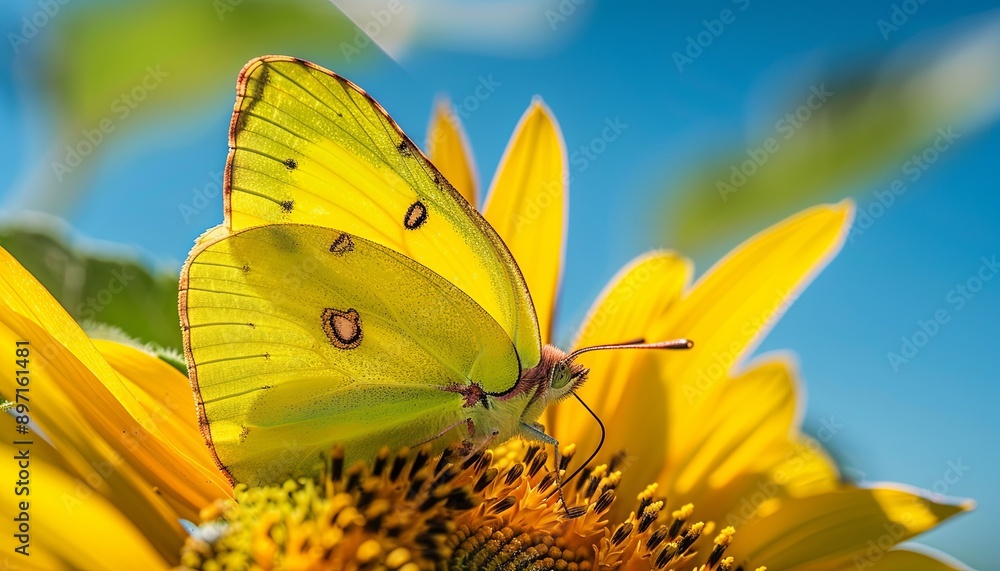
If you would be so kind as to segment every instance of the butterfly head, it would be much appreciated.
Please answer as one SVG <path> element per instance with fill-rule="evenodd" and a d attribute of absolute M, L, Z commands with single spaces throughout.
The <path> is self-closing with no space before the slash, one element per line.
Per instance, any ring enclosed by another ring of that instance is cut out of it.
<path fill-rule="evenodd" d="M 552 345 L 545 345 L 542 350 L 541 360 L 538 365 L 523 372 L 514 392 L 529 397 L 521 416 L 521 421 L 530 424 L 537 420 L 548 404 L 559 401 L 569 396 L 584 383 L 590 370 L 573 360 L 572 356 Z"/>

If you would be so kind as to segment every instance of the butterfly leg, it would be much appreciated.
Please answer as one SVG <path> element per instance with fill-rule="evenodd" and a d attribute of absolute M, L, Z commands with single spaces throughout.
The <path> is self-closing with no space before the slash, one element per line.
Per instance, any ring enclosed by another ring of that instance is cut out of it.
<path fill-rule="evenodd" d="M 555 467 L 558 471 L 561 460 L 559 445 L 558 440 L 544 432 L 544 428 L 541 424 L 536 422 L 530 424 L 522 422 L 520 426 L 521 430 L 521 436 L 529 440 L 539 441 L 545 444 L 551 445 L 554 449 Z"/>
<path fill-rule="evenodd" d="M 522 421 L 520 425 L 521 431 L 521 435 L 528 440 L 542 441 L 541 442 L 558 447 L 558 442 L 556 439 L 544 432 L 544 428 L 541 424 L 536 422 L 529 424 Z"/>
<path fill-rule="evenodd" d="M 562 462 L 560 447 L 558 440 L 544 432 L 544 428 L 541 424 L 536 422 L 531 424 L 522 422 L 520 427 L 522 435 L 525 439 L 540 441 L 553 447 L 557 488 L 555 493 L 558 493 L 560 501 L 567 516 L 570 514 L 562 488 L 563 484 L 560 473 L 560 466 Z M 546 498 L 552 496 L 551 492 Z"/>

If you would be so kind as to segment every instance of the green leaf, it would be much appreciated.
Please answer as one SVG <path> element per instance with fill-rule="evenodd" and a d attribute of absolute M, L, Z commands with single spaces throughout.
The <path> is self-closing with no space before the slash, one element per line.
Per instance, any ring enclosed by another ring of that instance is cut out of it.
<path fill-rule="evenodd" d="M 47 74 L 60 107 L 81 127 L 90 126 L 104 116 L 112 115 L 110 104 L 141 84 L 150 66 L 167 74 L 160 85 L 151 90 L 147 100 L 136 102 L 136 108 L 149 109 L 186 108 L 193 102 L 234 89 L 237 71 L 251 58 L 274 52 L 313 57 L 329 65 L 345 63 L 339 43 L 354 33 L 354 26 L 330 3 L 311 0 L 276 1 L 260 0 L 158 0 L 150 2 L 105 2 L 72 11 L 55 21 L 55 47 L 47 62 Z"/>
<path fill-rule="evenodd" d="M 66 232 L 50 222 L 40 223 L 34 220 L 28 223 L 0 225 L 0 246 L 9 252 L 59 301 L 69 314 L 81 324 L 102 323 L 118 328 L 130 337 L 176 351 L 182 350 L 177 303 L 178 275 L 176 271 L 153 271 L 134 254 L 102 252 L 72 244 L 65 236 Z"/>
<path fill-rule="evenodd" d="M 231 107 L 238 71 L 253 57 L 276 53 L 302 57 L 341 71 L 383 55 L 332 3 L 318 0 L 146 0 L 139 2 L 105 1 L 67 5 L 46 31 L 47 44 L 36 65 L 28 68 L 53 106 L 59 131 L 47 155 L 18 194 L 19 207 L 65 214 L 74 205 L 100 155 L 108 145 L 121 144 L 129 132 L 176 123 L 196 125 L 213 102 L 223 113 Z M 77 158 L 67 147 L 80 150 Z"/>
<path fill-rule="evenodd" d="M 768 129 L 746 145 L 707 159 L 684 178 L 670 205 L 669 243 L 684 250 L 712 247 L 729 237 L 757 230 L 806 206 L 853 194 L 877 181 L 906 176 L 902 169 L 915 153 L 944 154 L 954 141 L 995 120 L 1000 99 L 1000 25 L 994 22 L 945 46 L 936 45 L 929 55 L 925 46 L 910 46 L 880 67 L 806 86 L 798 93 L 789 95 Z"/>

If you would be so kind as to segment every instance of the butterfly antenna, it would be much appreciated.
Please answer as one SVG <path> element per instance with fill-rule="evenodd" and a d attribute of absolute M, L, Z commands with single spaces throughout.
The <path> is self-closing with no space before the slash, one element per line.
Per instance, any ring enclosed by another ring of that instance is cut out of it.
<path fill-rule="evenodd" d="M 564 483 L 568 484 L 574 480 L 589 464 L 597 455 L 602 448 L 606 439 L 606 429 L 604 423 L 594 411 L 583 401 L 581 397 L 574 392 L 573 395 L 587 411 L 597 422 L 600 428 L 601 434 L 599 442 L 597 446 L 587 459 L 564 480 L 558 477 L 559 464 L 561 463 L 561 455 L 557 446 L 555 447 L 556 451 L 556 458 L 555 458 L 557 474 L 557 489 L 547 495 L 544 499 L 547 499 L 558 492 L 563 503 L 564 509 L 568 513 L 562 487 Z"/>
<path fill-rule="evenodd" d="M 606 437 L 606 429 L 604 423 L 599 417 L 582 399 L 579 395 L 574 392 L 573 395 L 576 399 L 598 423 L 601 432 L 599 442 L 596 448 L 590 455 L 566 480 L 567 483 L 572 482 L 589 464 L 598 454 L 604 445 Z"/>
<path fill-rule="evenodd" d="M 554 456 L 556 480 L 556 489 L 545 496 L 542 500 L 547 500 L 555 493 L 559 493 L 559 499 L 562 504 L 565 514 L 569 517 L 569 511 L 562 487 L 563 486 L 562 479 L 560 475 L 561 470 L 562 458 L 558 442 L 553 447 L 555 452 Z"/>
<path fill-rule="evenodd" d="M 599 345 L 578 349 L 569 354 L 564 360 L 571 361 L 579 355 L 593 351 L 619 349 L 662 349 L 683 350 L 693 348 L 694 342 L 685 338 L 677 339 L 664 341 L 653 343 L 645 343 L 643 339 L 639 339 L 624 343 Z"/>

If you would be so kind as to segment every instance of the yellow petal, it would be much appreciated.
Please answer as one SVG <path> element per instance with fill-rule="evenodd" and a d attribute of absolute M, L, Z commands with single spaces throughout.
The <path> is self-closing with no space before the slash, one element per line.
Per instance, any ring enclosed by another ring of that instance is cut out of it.
<path fill-rule="evenodd" d="M 119 375 L 130 391 L 139 401 L 150 418 L 162 433 L 165 441 L 175 447 L 179 453 L 199 467 L 201 477 L 211 479 L 219 489 L 228 495 L 231 489 L 209 452 L 197 421 L 197 413 L 188 378 L 164 361 L 137 348 L 108 340 L 93 340 L 94 344 L 103 356 Z"/>
<path fill-rule="evenodd" d="M 783 361 L 768 361 L 759 364 L 740 376 L 724 383 L 691 415 L 698 420 L 686 425 L 674 425 L 671 421 L 670 429 L 684 432 L 683 446 L 672 451 L 669 465 L 664 468 L 660 481 L 666 479 L 672 483 L 667 494 L 669 498 L 675 495 L 694 499 L 704 494 L 705 489 L 725 488 L 730 481 L 744 473 L 757 470 L 757 465 L 761 458 L 783 443 L 791 431 L 796 409 L 796 395 L 789 367 Z"/>
<path fill-rule="evenodd" d="M 168 443 L 159 427 L 74 322 L 39 284 L 4 251 L 0 249 L 0 346 L 13 347 L 17 341 L 29 341 L 30 394 L 33 402 L 46 404 L 31 407 L 31 418 L 49 438 L 72 473 L 110 501 L 151 538 L 162 555 L 175 558 L 184 536 L 177 517 L 194 519 L 201 508 L 226 494 L 209 477 Z M 18 384 L 12 376 L 0 376 L 0 392 L 13 400 Z"/>
<path fill-rule="evenodd" d="M 834 489 L 838 484 L 836 469 L 817 446 L 804 446 L 789 440 L 790 435 L 797 433 L 799 414 L 798 389 L 795 372 L 788 359 L 771 357 L 754 364 L 746 373 L 716 385 L 692 416 L 695 420 L 686 424 L 675 424 L 668 419 L 668 431 L 683 434 L 682 445 L 672 450 L 668 460 L 656 477 L 661 491 L 670 501 L 667 507 L 675 509 L 688 502 L 695 503 L 699 519 L 718 521 L 723 525 L 739 525 L 754 514 L 756 508 L 766 500 Z"/>
<path fill-rule="evenodd" d="M 935 553 L 930 549 L 921 547 L 922 552 L 905 549 L 893 549 L 886 552 L 871 565 L 865 565 L 864 569 L 872 571 L 971 571 L 970 568 L 941 554 Z M 854 561 L 841 567 L 836 571 L 857 571 L 858 567 Z"/>
<path fill-rule="evenodd" d="M 947 518 L 972 508 L 970 504 L 952 504 L 940 503 L 915 491 L 895 487 L 865 488 L 849 488 L 802 498 L 770 500 L 759 506 L 758 515 L 737 529 L 737 539 L 727 553 L 750 570 L 764 564 L 770 569 L 797 571 L 840 568 L 853 563 L 856 567 L 883 557 L 894 545 L 932 528 Z"/>
<path fill-rule="evenodd" d="M 102 495 L 116 505 L 155 541 L 162 554 L 176 553 L 183 539 L 183 531 L 177 522 L 178 510 L 165 499 L 176 499 L 173 490 L 161 488 L 166 498 L 158 493 L 147 469 L 136 461 L 136 455 L 148 456 L 151 447 L 168 460 L 172 455 L 161 446 L 153 446 L 157 440 L 135 421 L 78 359 L 36 323 L 12 311 L 8 305 L 0 303 L 0 346 L 13 347 L 16 341 L 30 341 L 29 384 L 31 403 L 40 403 L 30 407 L 30 417 L 56 448 L 73 475 L 89 485 L 94 493 Z M 0 378 L 0 393 L 13 401 L 17 387 L 13 378 Z M 198 510 L 190 509 L 187 514 L 194 516 Z"/>
<path fill-rule="evenodd" d="M 8 306 L 11 312 L 24 316 L 37 324 L 41 324 L 47 332 L 63 346 L 72 348 L 81 365 L 100 376 L 107 390 L 111 392 L 115 398 L 133 417 L 142 419 L 145 415 L 140 404 L 136 401 L 91 344 L 87 336 L 56 300 L 7 252 L 0 247 L 0 300 Z"/>
<path fill-rule="evenodd" d="M 657 380 L 657 370 L 648 368 L 650 361 L 642 361 L 638 351 L 604 351 L 583 354 L 579 361 L 591 369 L 589 378 L 577 392 L 609 428 L 604 450 L 608 456 L 624 450 L 641 461 L 649 477 L 655 476 L 663 462 L 666 449 L 665 419 L 661 403 L 666 399 L 663 385 Z M 691 274 L 690 262 L 671 252 L 651 252 L 632 261 L 615 276 L 590 310 L 573 348 L 630 341 L 647 336 L 656 322 L 664 317 L 679 297 Z M 576 443 L 580 454 L 587 454 L 597 446 L 600 433 L 591 417 L 573 398 L 548 408 L 546 426 L 560 442 Z M 651 481 L 631 473 L 631 466 L 628 481 L 644 485 Z"/>
<path fill-rule="evenodd" d="M 668 505 L 671 510 L 689 502 L 694 503 L 696 516 L 699 520 L 714 521 L 720 526 L 732 526 L 737 529 L 756 516 L 758 508 L 777 498 L 800 497 L 833 491 L 841 486 L 835 466 L 822 450 L 815 448 L 815 444 L 807 446 L 786 442 L 775 443 L 764 449 L 760 449 L 761 458 L 756 462 L 759 466 L 750 465 L 735 473 L 721 486 L 713 473 L 708 481 L 716 484 L 697 488 L 687 495 L 671 497 L 667 491 Z M 659 490 L 669 490 L 669 486 L 661 486 Z"/>
<path fill-rule="evenodd" d="M 853 202 L 846 201 L 836 205 L 814 207 L 802 212 L 754 236 L 729 254 L 705 274 L 659 324 L 651 340 L 685 337 L 694 340 L 694 348 L 689 351 L 656 354 L 662 365 L 662 376 L 669 382 L 668 413 L 676 421 L 686 423 L 691 413 L 715 383 L 726 379 L 730 369 L 749 353 L 809 281 L 840 250 L 853 216 Z"/>
<path fill-rule="evenodd" d="M 20 544 L 19 538 L 6 535 L 7 552 L 3 556 L 10 569 L 47 569 L 51 570 L 74 569 L 110 570 L 117 569 L 167 569 L 172 566 L 156 549 L 147 536 L 114 505 L 87 485 L 79 477 L 67 472 L 59 454 L 41 438 L 29 438 L 34 442 L 29 446 L 14 446 L 10 438 L 0 439 L 0 478 L 13 486 L 0 497 L 0 518 L 11 523 L 24 512 L 28 513 L 29 557 L 11 551 Z M 21 454 L 29 449 L 27 495 L 16 495 L 21 468 L 13 458 Z M 0 430 L 4 435 L 15 434 L 15 419 L 4 413 L 0 418 Z M 90 478 L 100 478 L 101 474 L 94 468 Z M 12 524 L 8 532 L 16 534 Z"/>
<path fill-rule="evenodd" d="M 839 487 L 841 480 L 835 463 L 825 451 L 820 442 L 803 435 L 799 435 L 775 449 L 781 460 L 768 466 L 768 478 L 781 484 L 786 494 L 793 497 L 802 497 L 831 491 Z"/>
<path fill-rule="evenodd" d="M 500 163 L 483 210 L 485 217 L 508 246 L 526 280 L 538 318 L 543 343 L 548 343 L 551 338 L 552 319 L 563 261 L 568 193 L 568 176 L 565 147 L 561 133 L 550 111 L 540 100 L 535 100 L 520 121 Z"/>
<path fill-rule="evenodd" d="M 436 104 L 428 130 L 427 143 L 428 157 L 447 179 L 470 204 L 477 206 L 477 196 L 478 179 L 470 148 L 459 118 L 454 112 L 448 98 L 441 98 Z"/>

